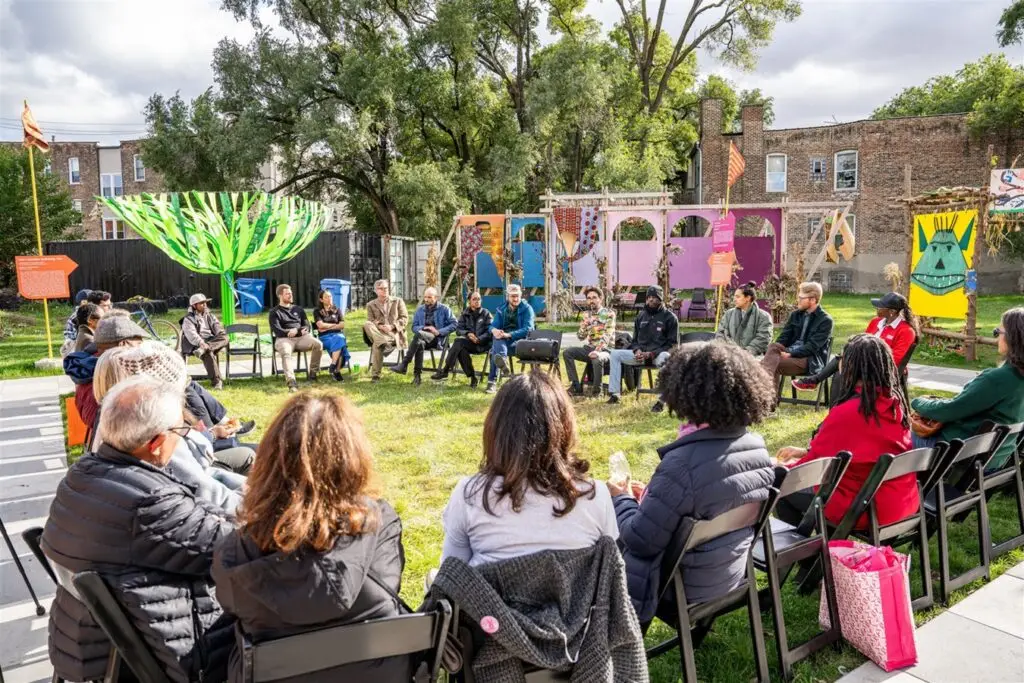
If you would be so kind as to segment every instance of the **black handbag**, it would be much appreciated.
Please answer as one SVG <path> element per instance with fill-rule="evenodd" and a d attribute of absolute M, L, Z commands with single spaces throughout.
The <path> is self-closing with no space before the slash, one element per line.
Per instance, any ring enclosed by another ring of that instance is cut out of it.
<path fill-rule="evenodd" d="M 518 359 L 526 361 L 543 361 L 548 362 L 557 360 L 559 352 L 559 342 L 556 340 L 544 339 L 535 339 L 531 340 L 522 340 L 517 343 L 515 349 L 515 354 Z"/>

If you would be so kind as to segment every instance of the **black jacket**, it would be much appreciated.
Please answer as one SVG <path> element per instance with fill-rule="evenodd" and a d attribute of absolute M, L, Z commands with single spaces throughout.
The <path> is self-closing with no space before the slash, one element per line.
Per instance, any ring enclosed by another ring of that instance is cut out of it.
<path fill-rule="evenodd" d="M 239 530 L 232 532 L 216 547 L 212 572 L 216 585 L 218 599 L 226 612 L 235 616 L 243 630 L 256 641 L 286 636 L 329 624 L 353 623 L 399 614 L 399 605 L 390 594 L 367 575 L 371 573 L 395 592 L 399 592 L 404 560 L 400 518 L 388 503 L 379 501 L 380 525 L 376 531 L 358 536 L 340 536 L 332 549 L 325 553 L 302 551 L 288 555 L 277 553 L 263 554 L 251 539 Z M 350 680 L 408 681 L 411 677 L 411 663 L 406 657 L 359 663 L 319 674 L 300 677 L 303 682 Z M 231 655 L 230 680 L 241 681 L 241 665 L 237 649 Z"/>
<path fill-rule="evenodd" d="M 633 341 L 630 345 L 630 350 L 637 350 L 658 353 L 670 351 L 678 342 L 678 318 L 662 304 L 657 311 L 652 314 L 646 306 L 639 312 L 634 323 Z"/>
<path fill-rule="evenodd" d="M 273 338 L 287 337 L 288 330 L 305 328 L 308 334 L 311 328 L 305 309 L 297 305 L 286 306 L 277 305 L 269 312 L 269 324 Z"/>
<path fill-rule="evenodd" d="M 791 313 L 782 332 L 776 341 L 789 349 L 800 337 L 805 316 L 811 315 L 803 345 L 791 352 L 793 358 L 808 358 L 808 374 L 813 374 L 819 371 L 828 361 L 828 342 L 832 337 L 834 323 L 832 317 L 820 306 L 810 315 L 800 309 Z"/>
<path fill-rule="evenodd" d="M 631 599 L 642 624 L 649 622 L 655 615 L 662 557 L 683 516 L 699 519 L 709 519 L 745 503 L 766 499 L 774 478 L 773 465 L 761 436 L 743 429 L 720 431 L 707 428 L 690 434 L 657 450 L 661 460 L 652 477 L 642 504 L 623 494 L 614 500 Z M 734 588 L 743 579 L 751 534 L 742 530 L 700 546 L 685 555 L 682 561 L 687 601 L 693 603 L 706 602 Z"/>
<path fill-rule="evenodd" d="M 42 548 L 51 561 L 72 572 L 99 571 L 110 582 L 112 590 L 173 681 L 197 681 L 202 669 L 207 680 L 223 680 L 233 637 L 232 620 L 224 616 L 214 597 L 209 577 L 214 545 L 234 527 L 233 518 L 210 503 L 196 497 L 193 489 L 163 470 L 105 445 L 74 463 L 57 490 L 42 537 Z M 63 679 L 80 681 L 102 678 L 106 665 L 97 626 L 80 602 L 61 586 L 51 610 L 49 650 L 54 669 Z"/>
<path fill-rule="evenodd" d="M 474 311 L 467 305 L 461 313 L 458 320 L 456 331 L 456 337 L 464 337 L 471 332 L 476 335 L 479 341 L 478 344 L 482 346 L 489 345 L 492 339 L 490 328 L 493 321 L 493 317 L 490 311 L 482 307 L 478 311 Z"/>

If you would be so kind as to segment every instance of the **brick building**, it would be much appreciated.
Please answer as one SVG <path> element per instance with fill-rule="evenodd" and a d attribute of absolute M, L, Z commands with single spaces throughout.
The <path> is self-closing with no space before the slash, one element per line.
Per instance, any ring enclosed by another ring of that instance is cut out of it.
<path fill-rule="evenodd" d="M 851 261 L 825 265 L 818 277 L 827 288 L 837 291 L 878 292 L 886 286 L 880 272 L 888 262 L 895 261 L 905 268 L 907 227 L 902 210 L 891 199 L 905 194 L 905 165 L 911 165 L 911 190 L 916 194 L 943 187 L 988 185 L 989 173 L 989 149 L 1002 160 L 1011 160 L 1024 152 L 1024 132 L 1010 140 L 976 140 L 968 133 L 965 114 L 864 121 L 809 128 L 764 130 L 762 107 L 744 107 L 741 113 L 742 133 L 723 133 L 722 103 L 717 100 L 704 100 L 701 109 L 701 136 L 697 180 L 701 204 L 714 204 L 725 198 L 728 143 L 733 141 L 746 160 L 746 172 L 731 190 L 730 204 L 794 201 L 852 201 L 850 226 L 856 236 L 856 257 Z M 982 293 L 1011 293 L 1023 290 L 1024 266 L 990 257 L 982 240 L 975 261 Z M 791 269 L 813 233 L 817 219 L 793 214 L 787 220 L 787 258 Z M 737 227 L 744 234 L 760 228 L 752 225 Z M 816 239 L 823 245 L 826 234 L 821 230 Z"/>

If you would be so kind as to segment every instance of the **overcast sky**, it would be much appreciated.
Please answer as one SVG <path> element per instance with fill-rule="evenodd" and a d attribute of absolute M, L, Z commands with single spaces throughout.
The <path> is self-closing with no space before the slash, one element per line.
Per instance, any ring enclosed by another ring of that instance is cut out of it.
<path fill-rule="evenodd" d="M 153 92 L 193 97 L 212 84 L 211 59 L 216 42 L 226 35 L 245 41 L 252 30 L 220 10 L 218 0 L 0 0 L 0 139 L 20 139 L 21 100 L 27 98 L 45 133 L 64 140 L 95 140 L 109 144 L 146 133 L 142 109 Z M 1010 0 L 805 0 L 803 15 L 794 23 L 781 25 L 753 72 L 737 72 L 701 55 L 701 72 L 720 72 L 741 88 L 757 87 L 775 98 L 776 129 L 861 119 L 905 86 L 920 84 L 930 76 L 948 72 L 997 49 L 994 35 L 999 14 Z M 589 11 L 609 27 L 620 13 L 615 0 L 590 0 Z M 686 0 L 671 0 L 665 30 L 677 31 L 690 4 Z M 1024 63 L 1024 45 L 1005 52 L 1015 64 Z"/>

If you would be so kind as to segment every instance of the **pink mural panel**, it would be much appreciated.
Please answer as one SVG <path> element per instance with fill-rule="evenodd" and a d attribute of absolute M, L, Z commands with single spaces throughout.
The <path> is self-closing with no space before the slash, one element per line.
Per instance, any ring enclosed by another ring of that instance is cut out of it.
<path fill-rule="evenodd" d="M 666 218 L 666 234 L 671 236 L 671 232 L 674 227 L 681 219 L 691 217 L 698 217 L 707 220 L 709 223 L 720 218 L 720 211 L 715 209 L 696 210 L 686 209 L 668 211 Z"/>
<path fill-rule="evenodd" d="M 711 288 L 711 274 L 710 267 L 707 262 L 712 252 L 712 238 L 696 237 L 689 238 L 670 238 L 668 242 L 669 248 L 677 253 L 670 253 L 669 260 L 669 284 L 672 289 L 690 289 L 698 287 Z"/>
<path fill-rule="evenodd" d="M 640 211 L 618 210 L 607 212 L 606 219 L 612 239 L 612 247 L 609 268 L 615 275 L 615 283 L 627 286 L 645 286 L 657 283 L 654 272 L 662 256 L 664 228 L 664 211 Z M 648 221 L 654 227 L 655 239 L 646 241 L 620 241 L 615 232 L 620 223 L 630 218 L 638 218 Z"/>

